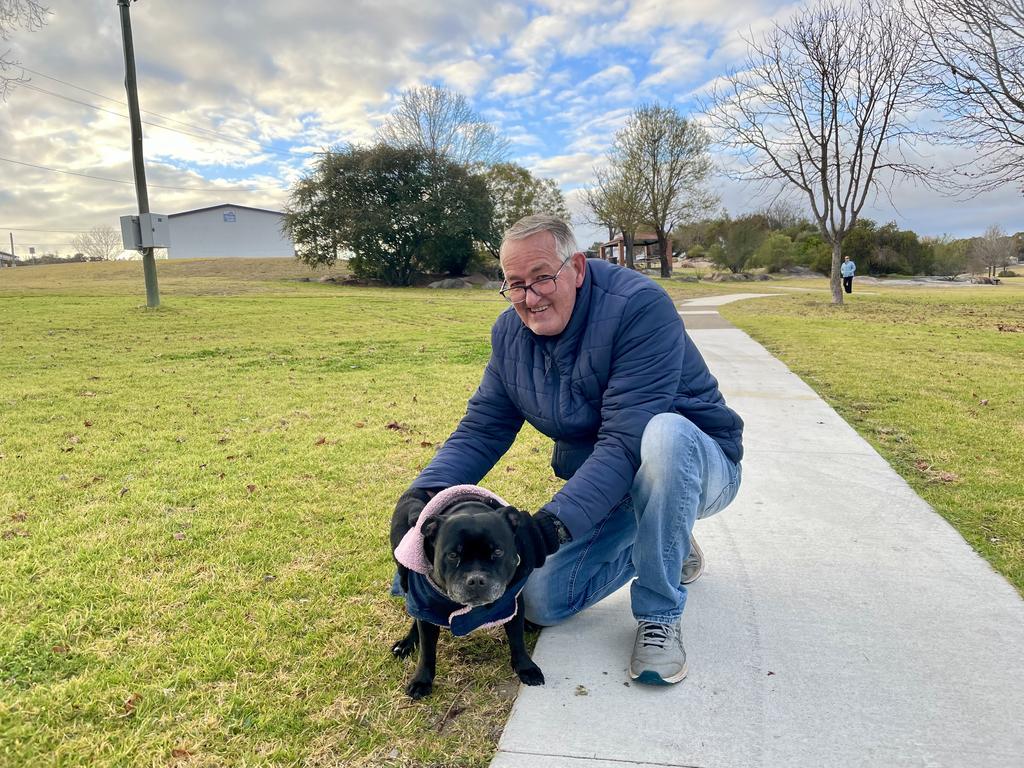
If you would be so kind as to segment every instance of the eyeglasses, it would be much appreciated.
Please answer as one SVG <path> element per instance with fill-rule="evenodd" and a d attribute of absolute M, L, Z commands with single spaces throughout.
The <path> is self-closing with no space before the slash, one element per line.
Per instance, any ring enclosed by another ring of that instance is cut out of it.
<path fill-rule="evenodd" d="M 507 280 L 503 282 L 503 286 L 498 292 L 511 303 L 516 304 L 524 302 L 527 297 L 527 292 L 531 291 L 540 298 L 553 294 L 557 288 L 556 281 L 561 272 L 571 259 L 571 254 L 561 265 L 553 276 L 543 277 L 527 285 L 510 287 L 507 286 Z"/>

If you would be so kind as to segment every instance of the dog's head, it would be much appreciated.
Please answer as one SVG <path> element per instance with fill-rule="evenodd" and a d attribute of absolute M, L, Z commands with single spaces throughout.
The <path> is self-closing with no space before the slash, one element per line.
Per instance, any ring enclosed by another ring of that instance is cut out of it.
<path fill-rule="evenodd" d="M 498 509 L 481 501 L 469 500 L 456 503 L 423 522 L 422 527 L 424 553 L 433 566 L 431 575 L 434 581 L 453 601 L 466 606 L 485 605 L 498 599 L 505 591 L 512 580 L 519 562 L 515 539 L 515 531 L 519 523 L 518 513 L 512 509 Z"/>

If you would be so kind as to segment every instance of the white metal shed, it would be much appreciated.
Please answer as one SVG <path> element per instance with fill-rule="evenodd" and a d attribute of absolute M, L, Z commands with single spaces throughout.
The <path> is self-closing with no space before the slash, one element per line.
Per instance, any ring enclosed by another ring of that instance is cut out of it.
<path fill-rule="evenodd" d="M 167 258 L 276 257 L 290 257 L 295 255 L 294 243 L 282 229 L 284 214 L 278 211 L 231 204 L 222 204 L 170 214 L 170 245 Z"/>

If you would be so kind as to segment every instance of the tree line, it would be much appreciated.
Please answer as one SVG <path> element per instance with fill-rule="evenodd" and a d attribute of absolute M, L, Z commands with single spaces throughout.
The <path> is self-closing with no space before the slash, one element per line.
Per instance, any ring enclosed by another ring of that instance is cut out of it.
<path fill-rule="evenodd" d="M 803 267 L 829 276 L 832 265 L 832 248 L 822 237 L 816 224 L 801 215 L 799 209 L 789 204 L 776 204 L 761 211 L 732 218 L 727 214 L 681 225 L 671 233 L 675 254 L 689 260 L 709 262 L 719 269 L 736 273 L 756 268 L 775 273 Z M 1024 255 L 1024 231 L 1008 236 L 997 226 L 989 227 L 983 235 L 969 238 L 923 237 L 911 230 L 901 230 L 894 221 L 881 225 L 870 219 L 860 217 L 844 240 L 843 253 L 856 263 L 858 274 L 879 276 L 894 275 L 934 275 L 952 278 L 966 273 L 998 276 Z"/>
<path fill-rule="evenodd" d="M 312 170 L 293 187 L 285 213 L 285 225 L 295 244 L 298 258 L 312 266 L 331 265 L 342 255 L 348 256 L 348 265 L 355 277 L 379 280 L 390 285 L 409 285 L 425 273 L 461 275 L 472 269 L 494 270 L 503 232 L 516 220 L 531 213 L 548 212 L 570 220 L 562 192 L 553 180 L 538 178 L 519 165 L 504 160 L 508 143 L 469 107 L 463 95 L 434 86 L 404 90 L 397 107 L 381 127 L 375 145 L 349 145 L 322 154 Z"/>

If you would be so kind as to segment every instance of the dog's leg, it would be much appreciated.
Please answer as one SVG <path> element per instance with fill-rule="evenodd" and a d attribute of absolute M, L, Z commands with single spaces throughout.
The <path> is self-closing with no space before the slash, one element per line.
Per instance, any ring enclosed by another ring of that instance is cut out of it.
<path fill-rule="evenodd" d="M 418 643 L 418 630 L 416 621 L 413 619 L 409 632 L 400 640 L 393 644 L 391 651 L 396 658 L 403 659 L 409 656 L 416 647 Z"/>
<path fill-rule="evenodd" d="M 517 598 L 517 611 L 515 616 L 504 625 L 509 642 L 511 654 L 511 665 L 523 683 L 530 686 L 543 685 L 545 681 L 542 671 L 532 660 L 526 647 L 524 631 L 523 599 L 521 595 Z"/>
<path fill-rule="evenodd" d="M 417 665 L 414 675 L 406 689 L 407 694 L 414 699 L 420 699 L 426 697 L 432 692 L 433 682 L 436 671 L 436 651 L 440 628 L 436 625 L 420 620 L 416 621 L 418 630 L 420 651 Z"/>

